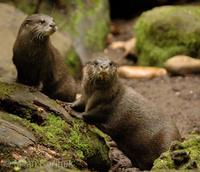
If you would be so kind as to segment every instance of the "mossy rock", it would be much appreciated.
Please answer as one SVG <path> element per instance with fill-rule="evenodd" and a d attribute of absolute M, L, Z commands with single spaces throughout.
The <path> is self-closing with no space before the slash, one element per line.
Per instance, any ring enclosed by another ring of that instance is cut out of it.
<path fill-rule="evenodd" d="M 181 54 L 188 55 L 192 57 L 200 57 L 200 27 L 199 23 L 200 17 L 200 8 L 196 6 L 166 6 L 164 7 L 158 7 L 146 12 L 141 15 L 136 23 L 135 28 L 136 35 L 137 39 L 136 47 L 138 54 L 139 65 L 144 65 L 163 66 L 163 63 L 169 58 L 173 56 Z"/>
<path fill-rule="evenodd" d="M 183 142 L 173 142 L 169 150 L 161 155 L 158 159 L 154 161 L 154 164 L 152 170 L 159 170 L 163 169 L 168 170 L 168 169 L 187 170 L 195 170 L 200 168 L 200 135 L 194 134 L 195 135 L 191 135 Z"/>
<path fill-rule="evenodd" d="M 36 167 L 45 165 L 49 163 L 53 163 L 56 165 L 63 165 L 67 168 L 72 169 L 83 169 L 87 168 L 99 171 L 107 171 L 110 167 L 110 161 L 108 155 L 108 148 L 103 137 L 96 131 L 97 129 L 87 124 L 80 120 L 74 119 L 70 117 L 67 111 L 55 101 L 49 98 L 41 93 L 36 91 L 32 92 L 29 87 L 18 84 L 11 84 L 0 82 L 0 132 L 4 132 L 7 129 L 6 133 L 10 134 L 7 139 L 0 136 L 0 147 L 1 151 L 0 158 L 2 160 L 0 163 L 0 170 L 20 170 L 27 169 L 33 165 Z M 15 137 L 11 130 L 17 131 L 16 138 L 8 138 L 11 137 Z"/>

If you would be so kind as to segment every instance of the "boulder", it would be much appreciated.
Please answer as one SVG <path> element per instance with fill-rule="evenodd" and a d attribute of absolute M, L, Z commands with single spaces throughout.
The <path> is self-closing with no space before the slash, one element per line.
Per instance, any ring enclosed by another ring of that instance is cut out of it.
<path fill-rule="evenodd" d="M 172 57 L 166 61 L 164 65 L 168 72 L 172 74 L 173 75 L 178 75 L 195 74 L 200 73 L 200 59 L 196 59 L 188 56 L 183 55 L 180 55 Z"/>
<path fill-rule="evenodd" d="M 164 62 L 169 58 L 173 56 L 181 54 L 190 56 L 195 57 L 200 57 L 200 53 L 199 49 L 200 43 L 200 27 L 199 23 L 200 17 L 200 8 L 197 6 L 164 6 L 162 7 L 158 7 L 143 13 L 139 18 L 136 23 L 135 28 L 136 36 L 137 40 L 136 47 L 139 58 L 138 59 L 140 65 L 144 65 L 163 66 Z"/>

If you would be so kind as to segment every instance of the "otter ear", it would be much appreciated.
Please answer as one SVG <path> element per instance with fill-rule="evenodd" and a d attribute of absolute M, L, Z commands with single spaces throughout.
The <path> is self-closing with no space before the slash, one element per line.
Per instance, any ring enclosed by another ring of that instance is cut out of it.
<path fill-rule="evenodd" d="M 24 25 L 25 23 L 25 25 L 29 25 L 31 22 L 31 20 L 29 19 L 25 19 Z"/>
<path fill-rule="evenodd" d="M 119 63 L 118 65 L 117 63 L 112 61 L 112 63 L 115 67 L 119 67 Z"/>
<path fill-rule="evenodd" d="M 88 61 L 85 65 L 85 66 L 88 65 L 92 64 L 92 61 Z"/>

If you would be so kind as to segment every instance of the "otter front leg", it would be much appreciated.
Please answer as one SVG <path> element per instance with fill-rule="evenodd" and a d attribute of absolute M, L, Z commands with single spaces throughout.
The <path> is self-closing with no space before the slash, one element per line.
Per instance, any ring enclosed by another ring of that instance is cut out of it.
<path fill-rule="evenodd" d="M 86 122 L 92 124 L 104 123 L 107 119 L 109 116 L 109 107 L 110 109 L 109 105 L 105 105 L 105 104 L 103 105 L 99 105 L 94 108 L 89 110 L 85 112 L 80 113 L 72 110 L 70 113 L 70 115 L 77 118 L 82 119 Z"/>
<path fill-rule="evenodd" d="M 85 109 L 85 101 L 82 97 L 81 95 L 81 97 L 71 104 L 70 107 L 74 110 L 78 112 L 83 112 Z"/>
<path fill-rule="evenodd" d="M 74 117 L 80 119 L 82 119 L 86 122 L 91 124 L 95 124 L 98 120 L 99 117 L 97 117 L 101 115 L 97 115 L 97 114 L 94 109 L 94 112 L 92 109 L 92 111 L 80 113 L 75 111 L 71 111 L 69 114 Z"/>
<path fill-rule="evenodd" d="M 91 109 L 86 112 L 81 113 L 83 120 L 88 123 L 93 124 L 104 123 L 107 119 L 109 115 L 109 106 L 107 105 L 99 105 L 95 107 L 96 108 Z"/>
<path fill-rule="evenodd" d="M 38 82 L 40 83 L 36 86 L 29 87 L 31 88 L 29 89 L 31 93 L 32 92 L 42 91 L 43 87 L 43 83 L 42 82 Z"/>
<path fill-rule="evenodd" d="M 83 116 L 83 114 L 78 112 L 72 111 L 68 113 L 73 117 L 74 117 L 78 119 L 84 119 Z"/>

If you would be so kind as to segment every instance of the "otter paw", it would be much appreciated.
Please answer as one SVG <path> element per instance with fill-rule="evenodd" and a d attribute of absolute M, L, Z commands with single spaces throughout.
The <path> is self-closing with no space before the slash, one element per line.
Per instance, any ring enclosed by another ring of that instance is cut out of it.
<path fill-rule="evenodd" d="M 30 92 L 34 92 L 41 91 L 37 88 L 39 87 L 30 87 L 29 90 Z"/>
<path fill-rule="evenodd" d="M 64 102 L 57 99 L 56 100 L 57 104 L 61 105 L 63 108 L 70 107 L 71 107 L 71 104 L 73 103 L 68 102 Z"/>
<path fill-rule="evenodd" d="M 81 113 L 75 112 L 76 111 L 71 111 L 69 114 L 73 117 L 77 118 L 78 119 L 83 119 L 83 115 L 82 117 Z"/>

